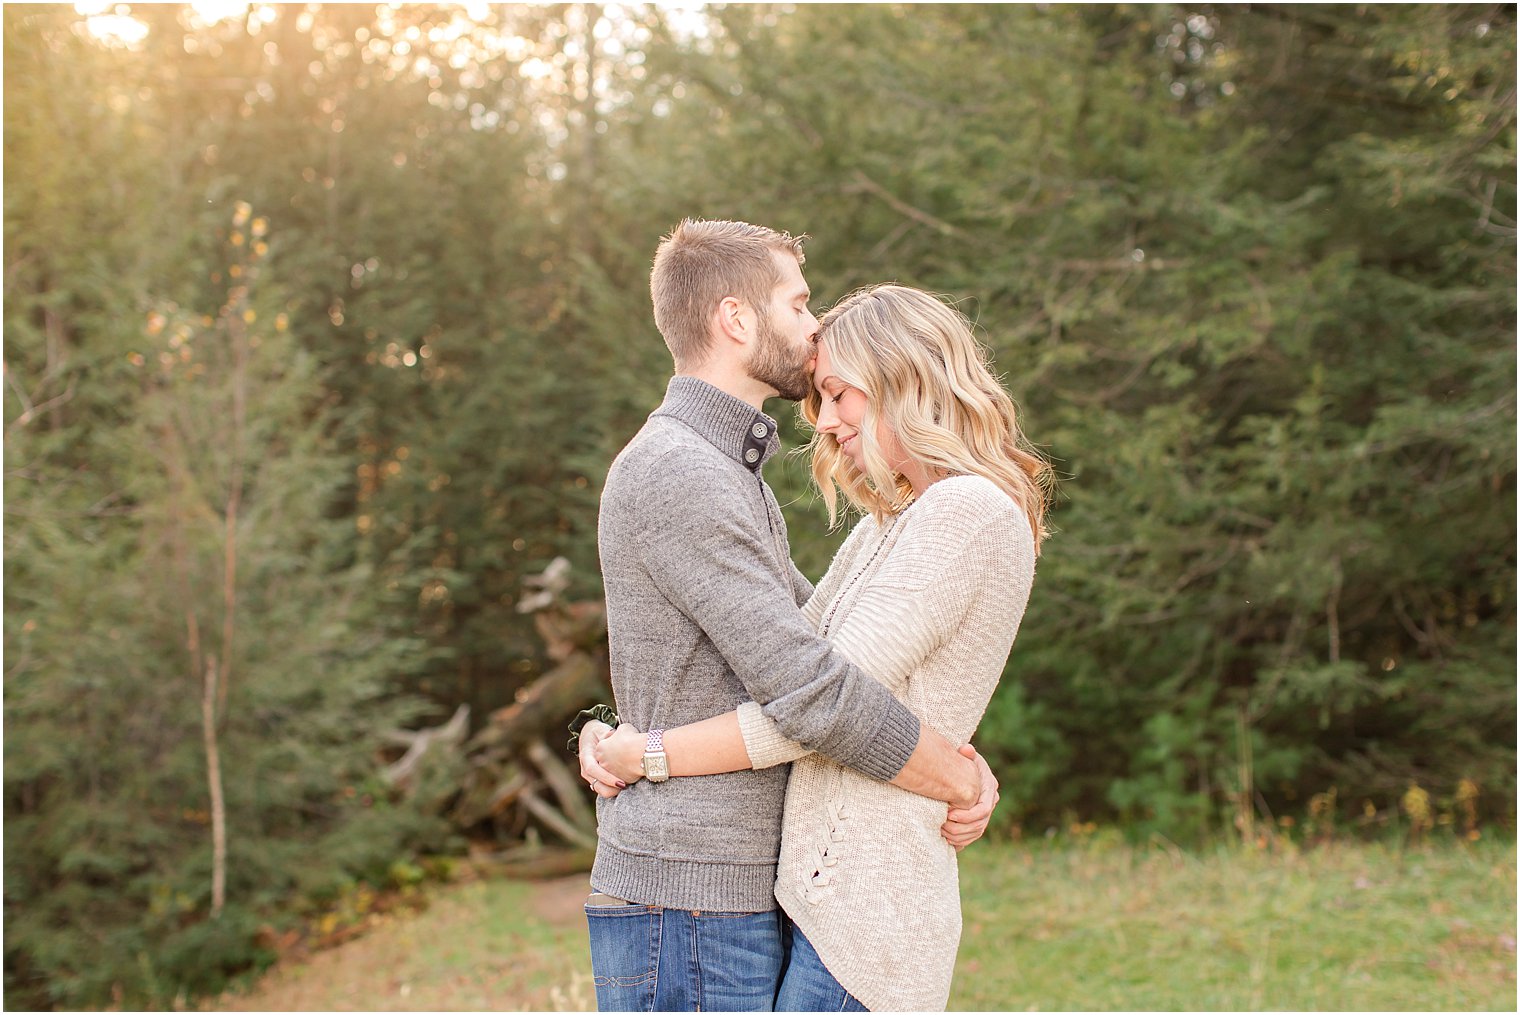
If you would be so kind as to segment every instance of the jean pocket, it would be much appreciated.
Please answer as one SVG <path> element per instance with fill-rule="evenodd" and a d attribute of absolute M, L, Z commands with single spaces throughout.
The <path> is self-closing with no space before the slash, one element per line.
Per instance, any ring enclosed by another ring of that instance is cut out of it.
<path fill-rule="evenodd" d="M 657 912 L 659 908 L 641 904 L 627 903 L 616 905 L 597 905 L 588 903 L 583 907 L 588 919 L 592 919 L 603 916 L 614 917 L 636 917 Z"/>
<path fill-rule="evenodd" d="M 644 905 L 631 904 L 615 906 L 586 906 L 593 978 L 599 1011 L 653 1011 L 657 977 L 660 919 L 659 908 Z"/>

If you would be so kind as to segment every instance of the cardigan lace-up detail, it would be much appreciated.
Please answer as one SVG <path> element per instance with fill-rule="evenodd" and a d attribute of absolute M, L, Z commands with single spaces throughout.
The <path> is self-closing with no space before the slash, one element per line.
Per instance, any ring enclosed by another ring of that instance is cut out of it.
<path fill-rule="evenodd" d="M 841 859 L 841 849 L 847 838 L 848 808 L 842 768 L 833 775 L 825 800 L 826 822 L 826 836 L 820 841 L 813 844 L 814 866 L 812 872 L 806 877 L 802 892 L 803 898 L 814 906 L 824 901 L 828 889 L 835 884 Z"/>

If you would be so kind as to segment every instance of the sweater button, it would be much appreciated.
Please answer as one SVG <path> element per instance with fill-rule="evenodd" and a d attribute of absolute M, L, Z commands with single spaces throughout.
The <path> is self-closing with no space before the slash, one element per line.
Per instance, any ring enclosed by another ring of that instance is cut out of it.
<path fill-rule="evenodd" d="M 768 435 L 768 430 L 765 424 L 757 422 L 752 429 L 752 433 L 756 438 L 763 439 Z"/>
<path fill-rule="evenodd" d="M 757 449 L 751 448 L 745 452 L 744 458 L 747 462 L 752 464 L 758 461 L 760 453 Z"/>

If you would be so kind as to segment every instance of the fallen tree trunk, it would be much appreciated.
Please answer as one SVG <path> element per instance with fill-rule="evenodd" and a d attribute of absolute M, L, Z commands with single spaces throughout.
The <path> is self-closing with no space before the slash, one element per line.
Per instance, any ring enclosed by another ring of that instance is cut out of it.
<path fill-rule="evenodd" d="M 524 846 L 491 854 L 477 855 L 474 859 L 475 866 L 492 874 L 516 879 L 541 879 L 561 877 L 590 870 L 594 859 L 594 848 L 551 848 L 540 846 Z"/>
<path fill-rule="evenodd" d="M 569 563 L 557 558 L 542 575 L 526 580 L 527 592 L 517 608 L 531 613 L 554 666 L 519 691 L 512 705 L 493 711 L 474 735 L 468 737 L 469 709 L 462 705 L 447 723 L 426 730 L 393 732 L 387 739 L 406 753 L 383 768 L 382 777 L 400 792 L 414 794 L 435 782 L 420 775 L 436 763 L 456 765 L 445 784 L 448 795 L 422 803 L 440 812 L 477 844 L 476 852 L 485 847 L 491 865 L 527 877 L 589 869 L 596 843 L 594 797 L 578 777 L 575 758 L 564 749 L 568 723 L 579 711 L 595 703 L 611 701 L 604 611 L 599 601 L 563 602 L 560 597 L 569 585 Z M 491 852 L 492 842 L 506 848 Z"/>
<path fill-rule="evenodd" d="M 556 736 L 559 730 L 565 730 L 564 738 L 568 739 L 567 724 L 580 710 L 598 702 L 611 700 L 605 652 L 591 653 L 581 651 L 571 655 L 520 692 L 515 703 L 492 713 L 486 725 L 470 740 L 465 749 L 468 755 L 512 753 L 526 748 L 527 744 L 547 735 Z"/>

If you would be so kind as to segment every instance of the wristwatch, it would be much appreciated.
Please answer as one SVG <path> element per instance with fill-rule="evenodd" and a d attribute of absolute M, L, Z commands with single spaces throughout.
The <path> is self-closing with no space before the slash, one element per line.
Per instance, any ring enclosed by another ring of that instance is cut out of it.
<path fill-rule="evenodd" d="M 651 782 L 662 782 L 669 778 L 668 758 L 663 746 L 663 730 L 655 729 L 648 732 L 645 752 L 643 756 L 643 774 Z"/>

